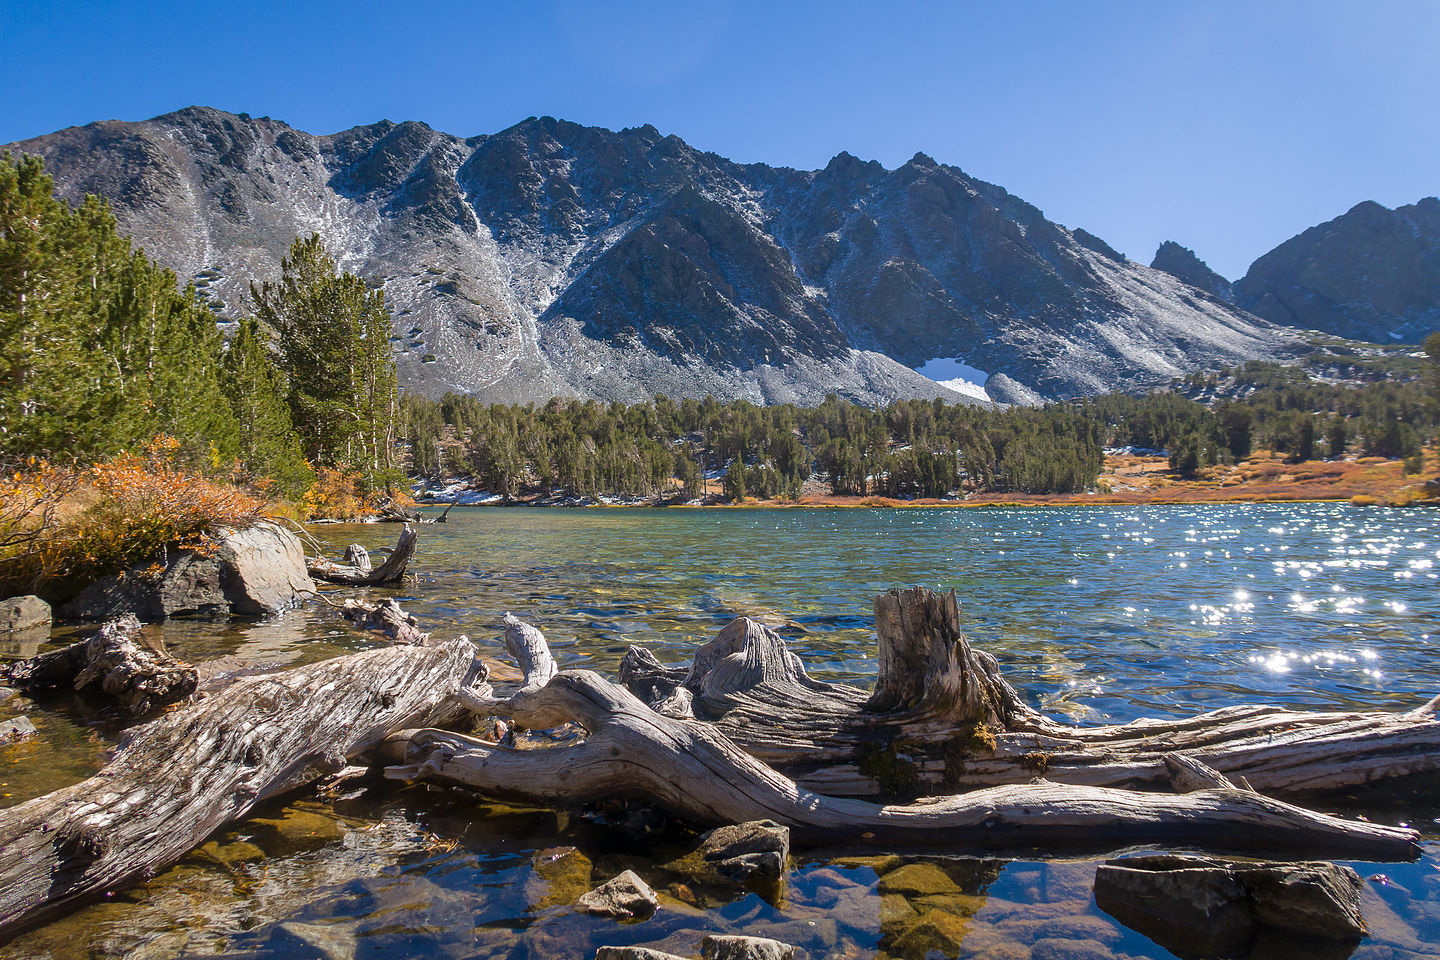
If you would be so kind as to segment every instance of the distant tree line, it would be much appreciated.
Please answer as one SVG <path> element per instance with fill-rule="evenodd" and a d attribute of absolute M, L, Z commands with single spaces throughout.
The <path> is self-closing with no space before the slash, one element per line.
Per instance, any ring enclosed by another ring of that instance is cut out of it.
<path fill-rule="evenodd" d="M 385 297 L 354 276 L 341 272 L 316 237 L 296 240 L 277 280 L 252 287 L 254 317 L 243 320 L 228 342 L 192 283 L 181 288 L 174 273 L 147 257 L 122 234 L 106 202 L 91 195 L 75 209 L 59 200 L 39 157 L 0 155 L 0 460 L 13 462 L 30 457 L 84 464 L 164 435 L 175 438 L 180 460 L 193 469 L 261 483 L 294 498 L 307 492 L 318 468 L 354 471 L 381 483 L 396 476 L 399 403 Z"/>
<path fill-rule="evenodd" d="M 897 401 L 882 409 L 865 408 L 831 396 L 816 408 L 660 397 L 649 403 L 629 404 L 554 399 L 543 406 L 487 405 L 469 396 L 450 394 L 435 402 L 411 395 L 404 399 L 414 471 L 435 478 L 443 472 L 473 476 L 489 490 L 513 496 L 523 491 L 619 496 L 700 495 L 702 477 L 720 475 L 726 497 L 796 498 L 810 476 L 824 473 L 834 493 L 902 498 L 945 497 L 960 489 L 1037 493 L 1079 491 L 1094 485 L 1103 459 L 1101 426 L 1069 405 L 996 411 L 933 401 Z"/>
<path fill-rule="evenodd" d="M 879 409 L 858 406 L 832 395 L 815 408 L 658 397 L 651 403 L 628 404 L 555 399 L 543 405 L 487 405 L 470 396 L 449 393 L 437 402 L 409 394 L 402 399 L 414 474 L 435 478 L 445 474 L 472 477 L 487 489 L 512 497 L 525 493 L 634 496 L 700 496 L 705 475 L 719 477 L 724 497 L 796 498 L 807 478 L 820 476 L 835 495 L 941 498 L 965 492 L 1074 493 L 1095 487 L 1106 446 L 1147 448 L 1168 451 L 1172 468 L 1185 477 L 1266 448 L 1294 461 L 1347 454 L 1404 458 L 1411 473 L 1420 471 L 1420 442 L 1435 433 L 1440 416 L 1440 340 L 1435 337 L 1428 378 L 1346 385 L 1316 382 L 1301 372 L 1271 364 L 1251 364 L 1220 373 L 1242 395 L 1203 403 L 1184 394 L 1216 384 L 1200 376 L 1142 396 L 1115 394 L 1068 403 L 1000 410 L 919 400 L 898 401 Z"/>
<path fill-rule="evenodd" d="M 1326 383 L 1313 378 L 1302 368 L 1256 361 L 1212 374 L 1191 374 L 1170 389 L 1141 396 L 1112 394 L 1082 402 L 1083 410 L 1106 423 L 1107 443 L 1169 450 L 1172 467 L 1183 475 L 1193 475 L 1205 467 L 1248 457 L 1254 449 L 1266 449 L 1295 462 L 1325 457 L 1334 458 L 1353 452 L 1360 455 L 1405 459 L 1408 472 L 1419 473 L 1421 444 L 1434 435 L 1440 422 L 1440 340 L 1440 333 L 1426 341 L 1427 362 L 1421 375 L 1359 384 Z M 1228 396 L 1215 398 L 1212 393 L 1224 383 Z M 1190 397 L 1209 395 L 1212 402 L 1204 403 Z"/>

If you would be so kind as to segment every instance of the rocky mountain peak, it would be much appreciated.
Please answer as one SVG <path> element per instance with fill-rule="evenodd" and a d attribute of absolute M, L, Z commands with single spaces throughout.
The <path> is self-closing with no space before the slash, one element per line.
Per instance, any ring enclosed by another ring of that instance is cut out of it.
<path fill-rule="evenodd" d="M 1161 242 L 1151 263 L 1152 268 L 1163 271 L 1226 302 L 1233 302 L 1232 284 L 1212 269 L 1191 250 L 1173 241 Z"/>

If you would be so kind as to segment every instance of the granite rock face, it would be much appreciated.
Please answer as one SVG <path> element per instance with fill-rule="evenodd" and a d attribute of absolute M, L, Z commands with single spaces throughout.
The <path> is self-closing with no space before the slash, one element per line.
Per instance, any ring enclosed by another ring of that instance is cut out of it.
<path fill-rule="evenodd" d="M 1233 285 L 1237 304 L 1270 321 L 1372 342 L 1416 342 L 1440 328 L 1440 199 L 1430 197 L 1392 210 L 1372 201 L 1360 203 L 1339 217 L 1306 230 L 1254 261 L 1246 275 Z"/>
<path fill-rule="evenodd" d="M 538 401 L 563 395 L 632 401 L 656 394 L 815 404 L 831 391 L 864 404 L 904 397 L 965 399 L 913 371 L 933 358 L 960 359 L 992 376 L 994 399 L 1031 401 L 1162 382 L 1189 370 L 1289 354 L 1300 345 L 1295 334 L 1207 296 L 1171 274 L 1132 262 L 1086 231 L 1066 229 L 1012 194 L 920 153 L 893 171 L 843 153 L 817 172 L 737 164 L 646 126 L 614 132 L 541 117 L 492 134 L 461 139 L 417 123 L 382 122 L 318 137 L 274 120 L 193 107 L 147 121 L 94 123 L 10 145 L 44 157 L 62 195 L 73 201 L 93 192 L 109 198 L 122 225 L 149 252 L 193 280 L 223 317 L 239 317 L 249 280 L 273 277 L 292 238 L 318 229 L 343 266 L 380 282 L 396 312 L 393 339 L 402 383 L 433 394 L 456 388 L 490 401 Z"/>
<path fill-rule="evenodd" d="M 309 575 L 300 541 L 293 533 L 274 522 L 264 521 L 243 529 L 223 529 L 214 534 L 215 548 L 206 554 L 180 550 L 159 573 L 151 573 L 143 566 L 94 581 L 62 609 L 67 616 L 84 620 L 109 620 L 129 613 L 148 623 L 183 615 L 222 617 L 231 615 L 258 616 L 277 613 L 293 605 L 316 588 Z"/>

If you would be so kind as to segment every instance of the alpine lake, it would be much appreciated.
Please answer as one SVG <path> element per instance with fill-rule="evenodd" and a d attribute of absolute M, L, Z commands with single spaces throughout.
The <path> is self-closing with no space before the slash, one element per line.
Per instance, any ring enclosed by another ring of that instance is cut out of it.
<path fill-rule="evenodd" d="M 1276 505 L 939 509 L 597 509 L 455 508 L 444 525 L 424 525 L 410 577 L 392 595 L 438 637 L 468 635 L 488 657 L 505 660 L 499 619 L 507 610 L 543 629 L 562 668 L 587 667 L 611 676 L 629 645 L 646 645 L 664 662 L 688 664 L 694 649 L 737 615 L 774 625 L 816 678 L 868 685 L 876 671 L 871 601 L 890 587 L 916 585 L 957 591 L 964 630 L 1035 707 L 1080 725 L 1179 715 L 1261 701 L 1313 709 L 1412 709 L 1440 691 L 1440 512 L 1308 503 Z M 643 831 L 600 815 L 500 806 L 460 791 L 364 780 L 267 804 L 153 880 L 22 935 L 0 950 L 0 957 L 503 958 L 591 959 L 600 945 L 642 944 L 693 957 L 707 932 L 773 937 L 818 957 L 1165 958 L 1175 955 L 1103 913 L 1090 892 L 1097 865 L 1116 849 L 1059 859 L 997 859 L 960 850 L 890 855 L 857 849 L 794 849 L 788 881 L 779 893 L 701 890 L 665 866 L 694 845 L 693 832 L 657 817 Z M 1347 955 L 1375 960 L 1440 956 L 1440 794 L 1424 788 L 1359 799 L 1343 813 L 1415 826 L 1426 836 L 1421 859 L 1405 863 L 1350 862 L 1367 882 L 1362 906 L 1372 934 Z M 314 603 L 264 622 L 171 621 L 160 628 L 170 652 L 193 663 L 229 654 L 253 662 L 299 664 L 379 644 Z M 40 735 L 0 750 L 0 806 L 8 806 L 91 775 L 114 743 L 112 731 L 71 704 L 30 712 Z M 661 895 L 661 908 L 648 920 L 622 923 L 577 912 L 575 898 L 625 869 L 633 869 Z M 395 525 L 318 525 L 311 532 L 337 555 L 352 540 L 371 548 L 393 544 Z"/>

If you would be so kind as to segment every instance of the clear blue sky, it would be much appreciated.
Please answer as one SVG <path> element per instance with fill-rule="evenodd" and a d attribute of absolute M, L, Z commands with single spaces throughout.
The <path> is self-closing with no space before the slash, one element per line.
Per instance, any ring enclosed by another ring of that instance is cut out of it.
<path fill-rule="evenodd" d="M 319 134 L 381 119 L 417 119 L 462 136 L 499 130 L 531 114 L 617 128 L 647 123 L 733 159 L 814 169 L 842 150 L 894 167 L 919 150 L 1007 188 L 1068 226 L 1083 226 L 1145 263 L 1161 240 L 1175 238 L 1232 279 L 1272 245 L 1367 198 L 1392 207 L 1440 192 L 1440 1 L 1310 0 L 1303 2 L 873 2 L 594 2 L 214 3 L 5 0 L 0 5 L 0 70 L 5 78 L 0 143 L 98 119 L 142 119 L 194 103 L 274 117 Z"/>

